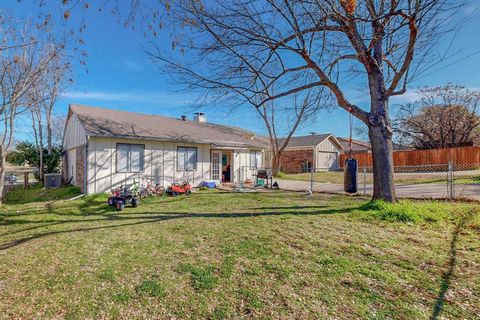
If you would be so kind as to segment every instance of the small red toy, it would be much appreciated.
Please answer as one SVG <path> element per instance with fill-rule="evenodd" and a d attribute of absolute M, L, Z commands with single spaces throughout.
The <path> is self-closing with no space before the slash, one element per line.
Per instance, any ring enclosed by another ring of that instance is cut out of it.
<path fill-rule="evenodd" d="M 172 183 L 167 189 L 166 193 L 170 195 L 175 197 L 181 194 L 189 195 L 192 193 L 192 189 L 191 185 L 187 182 L 182 182 L 184 183 Z"/>

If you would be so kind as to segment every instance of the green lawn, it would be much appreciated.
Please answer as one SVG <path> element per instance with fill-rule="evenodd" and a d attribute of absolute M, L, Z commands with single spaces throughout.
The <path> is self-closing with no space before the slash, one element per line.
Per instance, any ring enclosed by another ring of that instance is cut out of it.
<path fill-rule="evenodd" d="M 480 316 L 480 228 L 479 205 L 475 203 L 405 202 L 395 205 L 368 203 L 367 198 L 323 195 L 306 196 L 300 193 L 277 192 L 240 194 L 215 191 L 200 191 L 189 197 L 148 199 L 137 208 L 127 208 L 119 214 L 105 205 L 106 196 L 94 196 L 78 200 L 7 204 L 0 208 L 0 318 L 137 319 L 191 318 L 196 319 L 248 318 L 403 319 L 429 319 L 432 315 L 452 319 L 472 319 Z"/>
<path fill-rule="evenodd" d="M 18 187 L 13 190 L 7 194 L 6 199 L 7 204 L 24 204 L 28 203 L 50 201 L 73 198 L 74 197 L 81 194 L 80 189 L 74 186 L 69 186 L 61 188 L 44 188 L 40 185 L 33 185 L 29 190 L 25 191 L 22 187 Z"/>

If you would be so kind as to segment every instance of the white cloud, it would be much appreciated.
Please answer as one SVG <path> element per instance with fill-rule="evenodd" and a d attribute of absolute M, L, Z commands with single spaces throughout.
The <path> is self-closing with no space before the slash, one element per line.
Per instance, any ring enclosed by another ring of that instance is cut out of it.
<path fill-rule="evenodd" d="M 393 96 L 391 99 L 391 104 L 400 104 L 418 101 L 421 97 L 420 93 L 415 89 L 407 89 L 406 93 L 402 95 L 397 96 Z"/>
<path fill-rule="evenodd" d="M 189 104 L 193 103 L 195 101 L 191 96 L 165 92 L 145 91 L 126 91 L 122 92 L 94 91 L 70 91 L 62 94 L 62 98 L 77 100 L 102 101 L 127 102 L 150 103 L 155 103 L 163 105 L 175 106 Z"/>
<path fill-rule="evenodd" d="M 125 59 L 122 64 L 123 64 L 124 69 L 128 71 L 139 71 L 143 70 L 143 63 L 141 62 Z"/>

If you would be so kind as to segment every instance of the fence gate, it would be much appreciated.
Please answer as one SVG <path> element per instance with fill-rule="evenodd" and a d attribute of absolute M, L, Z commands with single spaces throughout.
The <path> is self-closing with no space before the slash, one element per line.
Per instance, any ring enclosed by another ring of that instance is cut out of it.
<path fill-rule="evenodd" d="M 451 165 L 451 185 L 451 198 L 462 198 L 474 200 L 480 200 L 480 164 L 457 164 L 452 162 Z"/>

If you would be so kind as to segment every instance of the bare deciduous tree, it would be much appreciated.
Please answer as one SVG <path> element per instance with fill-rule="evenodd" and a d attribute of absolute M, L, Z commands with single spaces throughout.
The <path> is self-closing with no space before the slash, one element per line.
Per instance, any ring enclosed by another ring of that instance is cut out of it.
<path fill-rule="evenodd" d="M 480 118 L 478 114 L 480 106 L 480 91 L 466 89 L 465 87 L 450 84 L 442 87 L 423 88 L 419 90 L 420 98 L 418 101 L 404 105 L 400 107 L 398 116 L 395 122 L 395 130 L 398 135 L 412 147 L 418 149 L 444 148 L 471 145 L 478 136 L 478 129 L 480 125 Z"/>
<path fill-rule="evenodd" d="M 43 96 L 40 102 L 45 115 L 46 125 L 47 151 L 51 156 L 54 137 L 53 136 L 54 117 L 53 110 L 58 98 L 67 88 L 72 81 L 69 76 L 71 71 L 71 65 L 66 55 L 57 55 L 51 62 L 48 69 L 48 72 L 46 72 L 39 89 Z M 60 46 L 64 45 L 63 43 L 59 44 L 52 42 L 51 46 Z"/>
<path fill-rule="evenodd" d="M 28 95 L 47 69 L 51 60 L 59 53 L 56 51 L 52 51 L 47 55 L 43 49 L 43 44 L 38 40 L 37 36 L 43 32 L 43 26 L 35 24 L 30 21 L 18 21 L 2 16 L 0 19 L 0 26 L 2 33 L 0 40 L 0 118 L 1 125 L 0 130 L 0 205 L 3 199 L 3 193 L 6 164 L 6 158 L 7 152 L 13 141 L 16 117 L 21 113 L 28 112 L 30 105 Z"/>
<path fill-rule="evenodd" d="M 373 198 L 395 201 L 392 153 L 392 128 L 389 103 L 391 97 L 405 93 L 409 82 L 421 69 L 425 63 L 435 63 L 438 57 L 433 49 L 443 34 L 451 30 L 454 24 L 452 16 L 464 2 L 453 0 L 357 0 L 281 1 L 272 0 L 258 1 L 241 0 L 209 1 L 188 0 L 151 2 L 139 0 L 131 0 L 123 22 L 132 26 L 136 16 L 141 16 L 146 28 L 143 33 L 157 36 L 166 25 L 166 34 L 171 37 L 172 56 L 164 53 L 167 46 L 164 37 L 157 47 L 156 60 L 164 65 L 177 82 L 191 88 L 207 90 L 209 97 L 224 97 L 223 101 L 241 100 L 260 107 L 270 101 L 320 87 L 329 91 L 336 98 L 336 104 L 366 124 L 372 148 L 374 184 Z M 347 89 L 352 85 L 363 87 L 370 100 L 369 108 L 361 108 L 349 99 Z M 62 1 L 68 6 L 90 7 L 87 1 Z M 106 1 L 114 6 L 112 12 L 120 15 L 116 0 Z M 67 8 L 64 15 L 67 20 L 71 12 Z M 274 86 L 280 90 L 274 93 L 270 89 Z"/>
<path fill-rule="evenodd" d="M 71 65 L 68 60 L 68 56 L 60 53 L 62 51 L 66 52 L 66 45 L 65 41 L 56 41 L 52 33 L 45 41 L 44 44 L 45 56 L 53 55 L 45 71 L 35 84 L 32 87 L 28 95 L 32 120 L 32 125 L 35 143 L 39 157 L 39 179 L 43 182 L 44 170 L 44 150 L 46 141 L 47 158 L 53 154 L 53 128 L 55 117 L 53 113 L 59 95 L 66 89 L 71 79 L 67 78 L 71 70 Z"/>
<path fill-rule="evenodd" d="M 65 115 L 52 113 L 52 119 L 51 123 L 52 133 L 51 138 L 52 136 L 52 145 L 62 145 L 64 132 L 65 128 L 66 117 Z"/>
<path fill-rule="evenodd" d="M 396 0 L 284 1 L 267 0 L 262 2 L 238 0 L 205 2 L 189 0 L 179 0 L 168 4 L 165 15 L 160 17 L 162 25 L 168 26 L 168 34 L 172 35 L 171 54 L 165 53 L 165 43 L 158 47 L 153 59 L 161 63 L 172 76 L 176 82 L 190 88 L 205 90 L 210 97 L 226 97 L 230 100 L 242 100 L 259 107 L 274 100 L 318 88 L 326 88 L 335 98 L 336 104 L 366 124 L 372 148 L 374 184 L 373 199 L 396 200 L 393 172 L 392 149 L 392 129 L 389 107 L 389 97 L 406 93 L 408 81 L 419 71 L 422 62 L 435 60 L 431 48 L 444 32 L 448 31 L 453 22 L 450 18 L 460 5 L 459 1 L 441 0 Z M 352 85 L 364 86 L 366 94 L 370 97 L 370 105 L 367 111 L 349 100 L 346 89 Z M 273 93 L 272 87 L 279 89 Z"/>
<path fill-rule="evenodd" d="M 261 104 L 260 107 L 255 107 L 263 121 L 268 134 L 270 146 L 272 171 L 273 175 L 277 175 L 280 169 L 281 161 L 281 157 L 285 149 L 288 145 L 292 137 L 301 124 L 305 122 L 305 119 L 312 119 L 318 111 L 320 95 L 312 97 L 308 94 L 300 98 L 294 95 L 293 100 L 281 105 L 280 101 Z M 299 102 L 296 100 L 302 100 Z"/>

